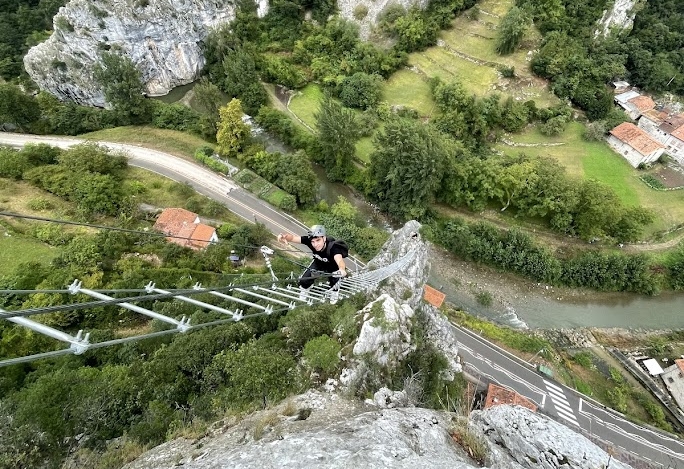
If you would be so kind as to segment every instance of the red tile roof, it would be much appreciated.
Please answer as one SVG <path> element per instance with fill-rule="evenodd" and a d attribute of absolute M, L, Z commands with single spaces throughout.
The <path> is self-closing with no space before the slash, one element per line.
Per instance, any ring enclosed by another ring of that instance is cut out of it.
<path fill-rule="evenodd" d="M 536 404 L 512 390 L 492 383 L 490 383 L 488 387 L 487 396 L 485 404 L 485 409 L 496 405 L 508 404 L 511 405 L 519 405 L 527 408 L 535 412 L 536 412 L 537 408 Z"/>
<path fill-rule="evenodd" d="M 162 211 L 157 220 L 153 228 L 168 234 L 176 235 L 182 228 L 185 224 L 194 224 L 198 217 L 197 214 L 181 208 L 167 208 Z"/>
<path fill-rule="evenodd" d="M 681 372 L 684 372 L 684 359 L 677 359 L 676 358 L 675 363 Z"/>
<path fill-rule="evenodd" d="M 648 155 L 654 151 L 664 147 L 644 131 L 628 121 L 619 125 L 610 131 L 611 134 L 623 142 L 627 144 L 639 152 L 643 155 Z"/>
<path fill-rule="evenodd" d="M 642 116 L 646 117 L 655 123 L 660 124 L 666 120 L 668 116 L 668 112 L 662 110 L 654 109 L 650 109 L 642 112 Z"/>
<path fill-rule="evenodd" d="M 632 103 L 641 112 L 655 108 L 655 103 L 651 97 L 641 95 L 628 100 L 628 102 Z"/>
<path fill-rule="evenodd" d="M 672 115 L 667 118 L 660 127 L 660 130 L 668 134 L 670 134 L 676 130 L 684 124 L 684 115 L 680 114 L 675 114 L 677 115 Z"/>
<path fill-rule="evenodd" d="M 216 231 L 214 227 L 203 224 L 196 224 L 194 230 L 189 241 L 190 247 L 203 248 L 207 247 L 210 243 L 211 239 L 214 235 Z"/>
<path fill-rule="evenodd" d="M 177 244 L 195 249 L 200 249 L 206 247 L 215 233 L 215 228 L 204 224 L 199 223 L 198 215 L 185 209 L 177 208 L 168 208 L 163 211 L 158 218 L 153 229 L 160 231 L 169 236 L 167 240 Z"/>
<path fill-rule="evenodd" d="M 671 135 L 679 139 L 680 140 L 684 141 L 684 125 L 682 125 L 672 132 Z"/>

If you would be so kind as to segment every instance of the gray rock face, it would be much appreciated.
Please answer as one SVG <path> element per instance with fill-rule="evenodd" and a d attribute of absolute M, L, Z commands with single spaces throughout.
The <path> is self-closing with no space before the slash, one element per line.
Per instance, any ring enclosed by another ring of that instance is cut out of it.
<path fill-rule="evenodd" d="M 30 49 L 24 59 L 25 69 L 38 86 L 63 100 L 69 100 L 84 105 L 105 106 L 105 97 L 93 79 L 93 67 L 99 60 L 99 54 L 105 50 L 119 51 L 131 59 L 140 71 L 148 95 L 154 96 L 167 94 L 173 87 L 189 83 L 196 79 L 205 62 L 200 45 L 211 29 L 235 18 L 235 8 L 232 2 L 221 0 L 71 0 L 53 19 L 54 32 L 48 40 Z M 260 14 L 265 15 L 268 7 L 267 0 L 258 0 Z"/>
<path fill-rule="evenodd" d="M 377 23 L 382 12 L 392 5 L 401 5 L 408 10 L 412 7 L 423 9 L 427 6 L 429 0 L 338 0 L 337 3 L 341 17 L 358 24 L 360 29 L 360 37 L 365 40 L 369 38 L 372 32 L 373 26 Z"/>
<path fill-rule="evenodd" d="M 487 435 L 486 441 L 490 451 L 490 458 L 500 461 L 511 459 L 521 467 L 532 469 L 593 469 L 606 466 L 610 455 L 579 434 L 575 433 L 566 427 L 542 415 L 518 406 L 496 406 L 484 411 L 471 413 L 470 428 L 477 434 Z M 616 469 L 624 469 L 632 467 L 611 458 L 610 467 Z M 492 462 L 492 467 L 498 467 L 498 463 Z"/>
<path fill-rule="evenodd" d="M 613 29 L 617 29 L 619 31 L 632 28 L 636 12 L 634 8 L 638 1 L 639 0 L 615 0 L 612 9 L 604 11 L 603 15 L 599 23 L 595 32 L 595 36 L 600 36 L 607 37 Z"/>

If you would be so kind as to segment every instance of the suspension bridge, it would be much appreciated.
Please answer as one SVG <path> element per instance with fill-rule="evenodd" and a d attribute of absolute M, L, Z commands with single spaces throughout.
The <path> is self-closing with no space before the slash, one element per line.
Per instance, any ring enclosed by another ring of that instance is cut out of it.
<path fill-rule="evenodd" d="M 376 289 L 379 283 L 412 264 L 418 248 L 412 245 L 392 263 L 374 268 L 367 266 L 347 277 L 341 278 L 332 290 L 327 284 L 313 285 L 305 297 L 300 296 L 297 278 L 292 271 L 285 279 L 280 279 L 273 270 L 270 259 L 275 251 L 264 245 L 260 250 L 263 255 L 271 277 L 267 282 L 233 285 L 204 288 L 199 283 L 188 289 L 163 289 L 150 282 L 142 288 L 133 290 L 99 290 L 84 288 L 82 282 L 77 279 L 64 290 L 4 290 L 0 294 L 29 295 L 40 293 L 70 294 L 76 301 L 67 304 L 6 311 L 0 308 L 0 320 L 5 320 L 58 341 L 53 350 L 11 358 L 0 357 L 0 367 L 71 354 L 78 355 L 90 350 L 176 333 L 184 333 L 198 329 L 291 310 L 299 306 L 329 302 L 334 292 L 341 300 L 362 292 L 370 292 Z M 100 342 L 90 341 L 90 333 L 81 329 L 75 334 L 48 325 L 40 321 L 42 315 L 59 312 L 94 309 L 105 306 L 115 306 L 164 323 L 166 330 L 142 333 Z M 141 305 L 154 304 L 157 310 L 164 301 L 178 301 L 191 304 L 204 311 L 214 312 L 226 317 L 192 325 L 190 318 L 184 316 L 179 319 Z M 65 347 L 57 348 L 61 343 Z"/>

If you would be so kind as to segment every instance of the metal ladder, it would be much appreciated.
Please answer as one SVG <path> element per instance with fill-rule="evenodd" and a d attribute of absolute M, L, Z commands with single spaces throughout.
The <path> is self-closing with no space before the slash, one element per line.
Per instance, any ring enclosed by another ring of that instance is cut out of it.
<path fill-rule="evenodd" d="M 293 273 L 285 280 L 279 280 L 273 271 L 270 260 L 273 251 L 264 245 L 261 250 L 271 275 L 271 282 L 249 286 L 241 285 L 231 285 L 215 288 L 204 288 L 198 283 L 191 290 L 171 291 L 158 288 L 151 282 L 144 287 L 145 294 L 134 297 L 118 298 L 90 289 L 83 288 L 81 281 L 75 280 L 64 293 L 85 295 L 98 301 L 61 306 L 9 311 L 0 309 L 0 318 L 67 344 L 66 348 L 19 357 L 7 358 L 0 357 L 0 367 L 69 354 L 81 354 L 89 350 L 155 337 L 238 321 L 252 317 L 290 310 L 303 305 L 312 305 L 329 301 L 333 290 L 324 285 L 315 285 L 310 288 L 306 299 L 300 299 L 298 284 Z M 170 329 L 94 343 L 90 341 L 90 334 L 81 330 L 74 335 L 28 318 L 56 311 L 82 309 L 103 305 L 114 305 L 168 324 Z M 367 267 L 351 276 L 340 279 L 334 287 L 341 300 L 362 292 L 370 292 L 377 288 L 379 283 L 413 263 L 417 251 L 413 248 L 393 263 L 374 269 Z M 190 319 L 183 316 L 180 320 L 140 306 L 134 303 L 157 299 L 169 299 L 190 303 L 204 310 L 216 312 L 226 316 L 225 318 L 194 325 L 190 325 Z M 191 297 L 200 294 L 209 295 L 217 299 L 218 305 Z M 229 303 L 238 304 L 234 310 L 224 306 Z M 245 307 L 255 312 L 244 313 Z"/>

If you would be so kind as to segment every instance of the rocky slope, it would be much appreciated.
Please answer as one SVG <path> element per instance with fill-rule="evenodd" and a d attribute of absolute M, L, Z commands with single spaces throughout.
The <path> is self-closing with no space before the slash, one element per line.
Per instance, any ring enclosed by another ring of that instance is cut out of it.
<path fill-rule="evenodd" d="M 383 287 L 380 296 L 357 313 L 363 325 L 339 380 L 330 380 L 319 390 L 313 390 L 284 402 L 273 408 L 255 413 L 243 419 L 233 418 L 215 424 L 211 431 L 196 440 L 180 439 L 168 442 L 147 452 L 126 467 L 130 469 L 183 467 L 194 469 L 236 468 L 245 469 L 292 468 L 414 468 L 419 467 L 468 469 L 480 466 L 452 436 L 457 431 L 471 435 L 481 446 L 486 467 L 503 469 L 540 468 L 596 468 L 605 465 L 610 456 L 586 439 L 558 423 L 521 407 L 501 406 L 471 413 L 468 417 L 416 407 L 418 400 L 407 383 L 403 389 L 373 389 L 374 397 L 363 402 L 346 397 L 363 382 L 368 386 L 366 375 L 369 369 L 392 366 L 401 361 L 414 346 L 412 339 L 412 319 L 419 314 L 426 318 L 428 339 L 451 359 L 449 373 L 460 373 L 457 342 L 440 311 L 421 301 L 422 290 L 429 268 L 426 244 L 417 235 L 420 225 L 414 220 L 395 232 L 371 265 L 384 265 L 402 256 L 410 249 L 418 250 L 414 263 L 394 276 Z M 630 467 L 613 460 L 609 467 L 617 469 Z"/>
<path fill-rule="evenodd" d="M 223 0 L 71 0 L 53 19 L 53 34 L 48 40 L 30 49 L 24 59 L 25 69 L 38 86 L 63 100 L 69 100 L 84 105 L 105 106 L 104 94 L 93 80 L 93 70 L 101 52 L 106 50 L 117 51 L 130 58 L 140 71 L 148 95 L 164 95 L 174 87 L 189 83 L 196 79 L 205 62 L 200 45 L 212 28 L 231 21 L 235 15 L 234 3 Z M 268 10 L 268 0 L 257 0 L 259 13 L 263 16 Z"/>

